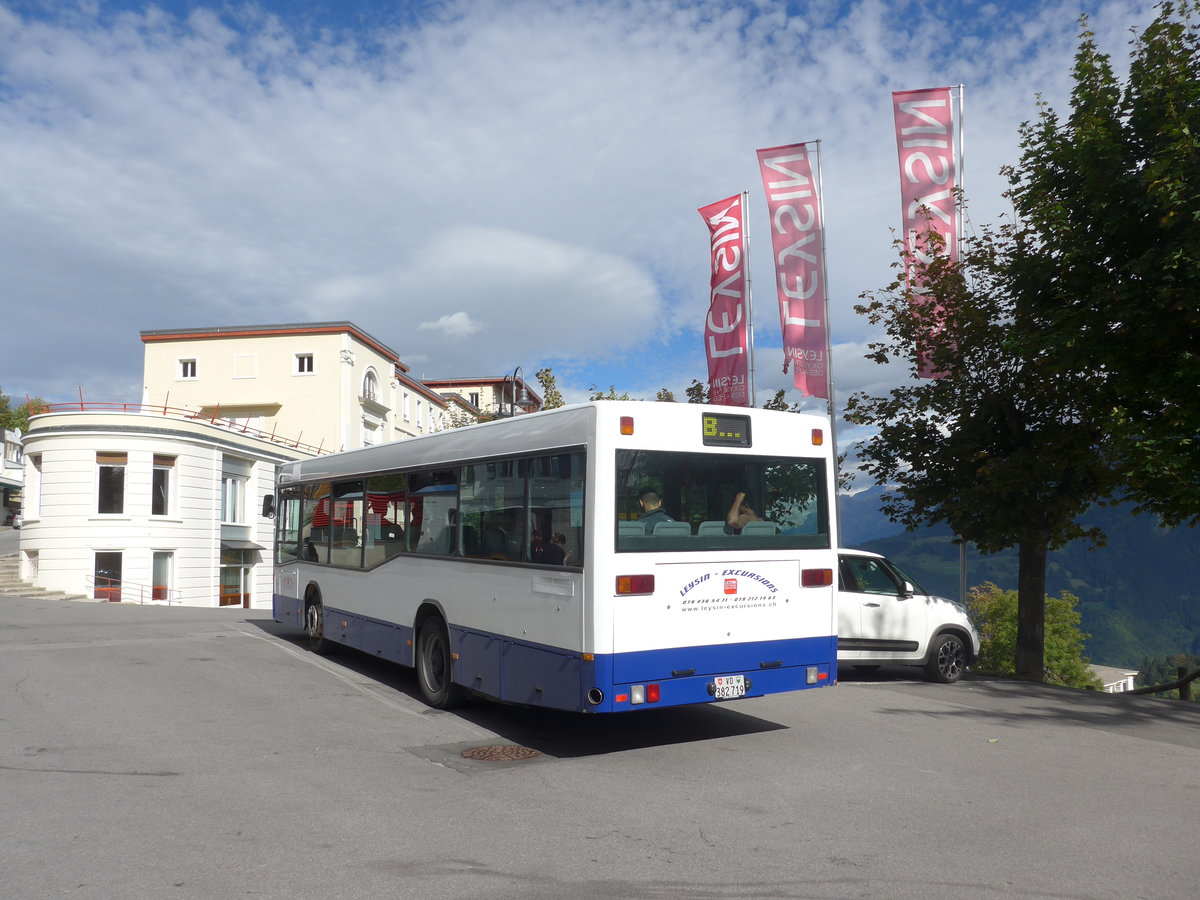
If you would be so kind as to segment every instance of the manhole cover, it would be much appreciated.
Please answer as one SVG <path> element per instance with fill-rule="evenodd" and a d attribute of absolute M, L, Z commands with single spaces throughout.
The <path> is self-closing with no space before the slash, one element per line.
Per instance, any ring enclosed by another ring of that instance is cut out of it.
<path fill-rule="evenodd" d="M 539 751 L 530 748 L 514 745 L 494 745 L 472 748 L 464 750 L 460 754 L 463 758 L 480 761 L 508 761 L 532 759 L 541 755 Z"/>

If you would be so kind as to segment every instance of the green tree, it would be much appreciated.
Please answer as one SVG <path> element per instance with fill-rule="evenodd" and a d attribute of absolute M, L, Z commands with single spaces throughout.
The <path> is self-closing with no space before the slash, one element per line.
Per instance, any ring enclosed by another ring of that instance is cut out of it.
<path fill-rule="evenodd" d="M 626 392 L 617 393 L 614 386 L 611 385 L 607 392 L 602 391 L 593 383 L 589 388 L 589 401 L 602 400 L 630 400 L 634 399 Z"/>
<path fill-rule="evenodd" d="M 1026 354 L 1052 357 L 1051 377 L 1062 373 L 1080 386 L 1091 403 L 1085 414 L 1105 421 L 1108 450 L 1138 510 L 1156 513 L 1169 525 L 1200 522 L 1200 404 L 1194 399 L 1200 380 L 1200 5 L 1194 0 L 1159 3 L 1157 19 L 1133 40 L 1128 78 L 1123 85 L 1085 25 L 1075 63 L 1071 113 L 1064 119 L 1045 104 L 1036 119 L 1021 126 L 1021 162 L 1004 170 L 1010 180 L 1010 196 L 1027 241 L 1024 264 L 1015 282 L 1025 301 L 1026 327 L 1017 330 Z"/>
<path fill-rule="evenodd" d="M 1084 642 L 1091 636 L 1080 631 L 1081 616 L 1077 609 L 1078 597 L 1064 590 L 1058 597 L 1046 596 L 1044 600 L 1045 661 L 1043 679 L 1047 683 L 1078 688 L 1101 688 L 1102 684 L 1089 668 L 1089 661 L 1084 655 Z M 968 606 L 981 637 L 981 653 L 974 667 L 976 671 L 1005 676 L 1016 675 L 1018 596 L 1016 591 L 1006 591 L 989 582 L 973 588 L 968 593 Z"/>
<path fill-rule="evenodd" d="M 565 401 L 556 384 L 556 379 L 550 367 L 544 367 L 537 372 L 535 376 L 542 390 L 543 400 L 542 410 L 561 407 L 565 405 Z"/>
<path fill-rule="evenodd" d="M 47 404 L 40 398 L 32 398 L 14 407 L 9 397 L 0 388 L 0 428 L 19 430 L 25 433 L 29 431 L 29 420 L 31 416 L 36 414 Z"/>
<path fill-rule="evenodd" d="M 709 402 L 709 388 L 707 383 L 693 379 L 692 383 L 685 389 L 685 393 L 688 403 L 694 403 L 705 404 Z"/>
<path fill-rule="evenodd" d="M 1143 658 L 1138 667 L 1138 674 L 1135 680 L 1136 687 L 1146 687 L 1176 682 L 1180 668 L 1193 672 L 1200 667 L 1200 655 L 1188 653 L 1180 653 L 1175 655 L 1149 657 Z M 1158 695 L 1176 699 L 1180 696 L 1177 688 Z M 1200 700 L 1195 685 L 1191 690 L 1194 699 Z"/>
<path fill-rule="evenodd" d="M 1019 677 L 1040 681 L 1043 674 L 1046 553 L 1082 536 L 1103 541 L 1098 529 L 1084 529 L 1077 520 L 1097 498 L 1109 496 L 1114 482 L 1101 449 L 1101 430 L 1081 412 L 1086 399 L 1078 379 L 1050 371 L 1047 357 L 1021 354 L 1013 341 L 1014 321 L 1019 318 L 1021 296 L 1013 284 L 1013 273 L 1023 266 L 1023 234 L 1008 225 L 963 244 L 959 265 L 938 254 L 928 263 L 914 262 L 912 282 L 905 276 L 902 246 L 897 279 L 881 292 L 863 294 L 866 303 L 855 308 L 873 324 L 884 326 L 885 336 L 869 345 L 873 361 L 906 360 L 914 380 L 879 398 L 856 392 L 848 401 L 847 420 L 875 429 L 860 449 L 861 467 L 879 484 L 894 487 L 882 500 L 885 514 L 910 529 L 943 521 L 986 554 L 1017 546 L 1019 607 L 1016 670 Z M 938 303 L 943 338 L 927 348 L 933 369 L 945 374 L 937 379 L 916 379 L 918 348 L 926 348 L 929 303 Z M 910 284 L 923 283 L 929 293 L 918 299 Z"/>
<path fill-rule="evenodd" d="M 658 391 L 655 398 L 657 402 L 675 402 L 675 397 L 673 392 L 664 387 Z"/>

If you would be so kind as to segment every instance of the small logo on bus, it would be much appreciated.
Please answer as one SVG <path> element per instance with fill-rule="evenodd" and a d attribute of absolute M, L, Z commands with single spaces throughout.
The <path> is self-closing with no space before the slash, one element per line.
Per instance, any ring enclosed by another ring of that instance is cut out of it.
<path fill-rule="evenodd" d="M 737 593 L 737 578 L 724 578 L 724 593 L 728 595 Z"/>

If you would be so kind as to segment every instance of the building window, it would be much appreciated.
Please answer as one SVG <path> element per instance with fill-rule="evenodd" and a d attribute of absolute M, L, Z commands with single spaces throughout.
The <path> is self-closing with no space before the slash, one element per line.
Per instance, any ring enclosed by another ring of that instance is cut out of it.
<path fill-rule="evenodd" d="M 154 551 L 152 563 L 152 599 L 159 601 L 169 601 L 171 597 L 173 566 L 173 553 L 168 551 Z"/>
<path fill-rule="evenodd" d="M 158 516 L 166 516 L 170 514 L 171 508 L 171 501 L 172 471 L 175 464 L 175 457 L 155 454 L 153 461 L 151 507 L 151 515 Z"/>
<path fill-rule="evenodd" d="M 197 361 L 194 359 L 179 359 L 178 362 L 179 379 L 195 379 L 197 376 Z"/>
<path fill-rule="evenodd" d="M 220 583 L 219 606 L 238 606 L 249 609 L 250 599 L 251 571 L 256 551 L 246 550 L 222 549 L 220 560 Z"/>
<path fill-rule="evenodd" d="M 124 514 L 124 504 L 125 471 L 127 463 L 127 453 L 97 453 L 98 479 L 98 490 L 97 513 L 102 514 Z"/>
<path fill-rule="evenodd" d="M 480 406 L 480 392 L 470 392 L 468 395 L 469 402 L 478 409 Z"/>
<path fill-rule="evenodd" d="M 296 365 L 295 373 L 298 375 L 308 375 L 314 373 L 314 357 L 312 353 L 299 353 L 295 355 Z"/>
<path fill-rule="evenodd" d="M 419 431 L 422 428 L 423 420 L 423 405 L 420 399 L 418 399 L 415 404 L 415 412 L 416 426 Z"/>
<path fill-rule="evenodd" d="M 35 454 L 26 457 L 25 483 L 23 493 L 23 505 L 25 514 L 29 518 L 37 518 L 41 515 L 42 459 L 40 454 Z"/>
<path fill-rule="evenodd" d="M 372 369 L 368 369 L 364 377 L 362 389 L 362 394 L 363 398 L 377 402 L 379 396 L 378 381 L 375 371 Z"/>
<path fill-rule="evenodd" d="M 225 474 L 222 480 L 221 511 L 221 521 L 225 524 L 244 524 L 244 496 L 247 479 L 241 476 Z"/>
<path fill-rule="evenodd" d="M 409 407 L 409 391 L 402 391 L 402 412 L 403 420 L 407 422 L 410 418 Z"/>
<path fill-rule="evenodd" d="M 96 551 L 94 557 L 94 588 L 93 595 L 94 599 L 116 602 L 121 601 L 122 571 L 122 551 Z"/>

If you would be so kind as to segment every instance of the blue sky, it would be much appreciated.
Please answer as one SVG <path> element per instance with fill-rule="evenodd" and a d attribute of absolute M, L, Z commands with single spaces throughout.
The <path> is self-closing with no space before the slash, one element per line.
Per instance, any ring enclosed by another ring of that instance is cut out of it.
<path fill-rule="evenodd" d="M 748 188 L 754 283 L 772 285 L 766 215 L 755 163 L 755 148 L 821 139 L 835 379 L 840 401 L 852 390 L 884 390 L 906 375 L 863 360 L 870 326 L 851 310 L 859 293 L 888 283 L 900 200 L 890 116 L 890 91 L 949 84 L 966 84 L 966 188 L 972 222 L 995 222 L 1006 210 L 998 168 L 1017 159 L 1017 124 L 1035 115 L 1037 94 L 1066 109 L 1080 11 L 1120 67 L 1132 28 L 1150 20 L 1150 5 L 1136 2 L 811 2 L 564 2 L 537 0 L 420 3 L 0 2 L 0 386 L 13 397 L 134 401 L 141 397 L 141 329 L 349 319 L 393 348 L 420 378 L 554 369 L 567 399 L 581 399 L 593 383 L 647 397 L 706 377 L 700 330 L 707 307 L 707 231 L 695 209 Z M 756 292 L 758 402 L 786 385 L 773 300 L 764 286 Z"/>

